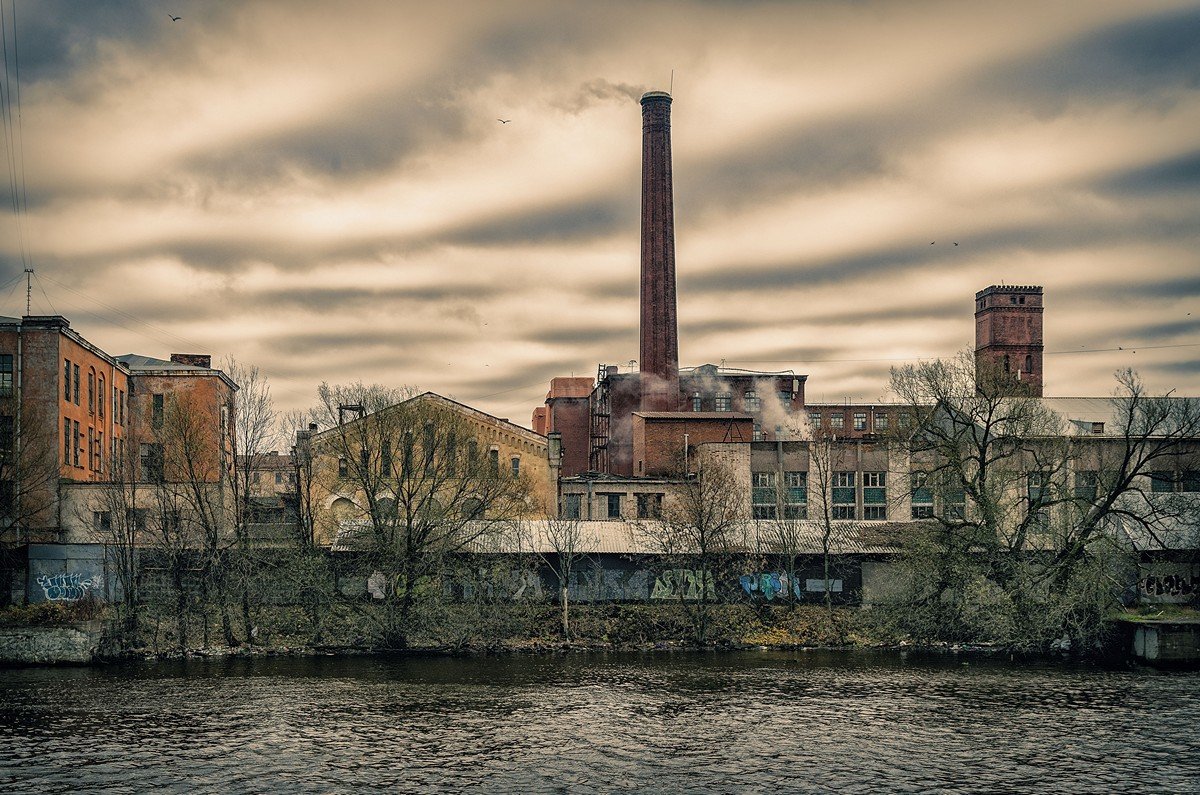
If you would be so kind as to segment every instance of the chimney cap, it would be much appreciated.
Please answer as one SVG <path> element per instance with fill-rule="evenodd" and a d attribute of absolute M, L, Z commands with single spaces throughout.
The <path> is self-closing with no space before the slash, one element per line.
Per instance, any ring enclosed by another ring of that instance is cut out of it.
<path fill-rule="evenodd" d="M 661 91 L 650 91 L 645 93 L 644 93 L 640 100 L 640 104 L 645 104 L 649 101 L 665 101 L 669 103 L 673 100 L 669 93 Z"/>

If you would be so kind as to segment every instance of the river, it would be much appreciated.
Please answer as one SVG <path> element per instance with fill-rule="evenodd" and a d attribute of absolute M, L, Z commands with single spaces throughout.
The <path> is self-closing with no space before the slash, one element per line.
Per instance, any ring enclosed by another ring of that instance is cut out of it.
<path fill-rule="evenodd" d="M 1200 674 L 1104 668 L 885 652 L 722 652 L 550 656 L 242 659 L 147 663 L 105 667 L 0 669 L 0 792 L 55 793 L 439 791 L 520 792 L 1028 792 L 1200 792 Z"/>

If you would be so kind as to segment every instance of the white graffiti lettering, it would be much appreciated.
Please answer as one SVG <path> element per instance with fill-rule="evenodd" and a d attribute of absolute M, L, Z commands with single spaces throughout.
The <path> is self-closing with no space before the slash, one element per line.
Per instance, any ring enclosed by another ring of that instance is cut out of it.
<path fill-rule="evenodd" d="M 47 601 L 77 601 L 85 597 L 88 591 L 99 584 L 90 578 L 81 578 L 79 574 L 58 574 L 38 576 L 37 581 L 44 591 Z"/>

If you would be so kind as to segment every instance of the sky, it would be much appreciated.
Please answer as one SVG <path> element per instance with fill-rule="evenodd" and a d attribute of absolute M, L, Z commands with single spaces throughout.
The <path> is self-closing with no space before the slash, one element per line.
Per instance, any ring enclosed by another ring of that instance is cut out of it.
<path fill-rule="evenodd" d="M 993 283 L 1044 285 L 1046 395 L 1109 395 L 1116 369 L 1135 367 L 1151 391 L 1200 395 L 1200 7 L 1194 2 L 478 2 L 76 2 L 0 0 L 5 25 L 6 179 L 0 183 L 0 315 L 25 313 L 24 267 L 34 268 L 32 313 L 65 315 L 85 338 L 111 354 L 206 353 L 260 367 L 281 410 L 313 405 L 318 383 L 365 382 L 432 390 L 527 426 L 552 376 L 592 376 L 600 363 L 628 366 L 637 357 L 641 120 L 637 99 L 647 90 L 671 90 L 680 362 L 807 374 L 809 401 L 887 400 L 889 367 L 920 358 L 949 357 L 973 344 L 973 293 Z"/>

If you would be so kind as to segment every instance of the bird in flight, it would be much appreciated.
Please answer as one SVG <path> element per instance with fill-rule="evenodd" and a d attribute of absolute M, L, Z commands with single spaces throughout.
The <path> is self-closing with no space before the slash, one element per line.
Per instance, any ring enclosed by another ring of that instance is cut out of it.
<path fill-rule="evenodd" d="M 502 124 L 506 124 L 511 122 L 511 120 L 500 119 L 496 119 Z"/>
<path fill-rule="evenodd" d="M 169 18 L 170 17 L 172 21 L 180 21 L 181 17 L 169 14 Z"/>

